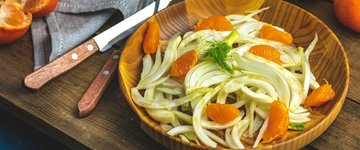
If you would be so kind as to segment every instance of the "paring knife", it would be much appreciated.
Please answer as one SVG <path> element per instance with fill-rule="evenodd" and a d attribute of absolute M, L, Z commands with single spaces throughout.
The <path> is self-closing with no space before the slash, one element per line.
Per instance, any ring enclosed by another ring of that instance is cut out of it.
<path fill-rule="evenodd" d="M 156 12 L 168 6 L 171 0 L 157 0 L 136 13 L 105 31 L 91 39 L 85 42 L 57 59 L 53 61 L 36 71 L 25 77 L 24 83 L 26 87 L 37 90 L 41 88 L 45 84 L 50 81 L 73 68 L 82 62 L 87 58 L 96 52 L 99 51 L 103 52 L 107 50 L 114 44 L 119 41 L 123 38 L 124 33 L 141 22 L 152 16 Z"/>

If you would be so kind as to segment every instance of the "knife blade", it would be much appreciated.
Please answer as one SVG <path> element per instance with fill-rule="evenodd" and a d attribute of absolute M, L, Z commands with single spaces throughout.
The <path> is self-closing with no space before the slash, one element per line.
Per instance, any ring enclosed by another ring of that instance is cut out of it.
<path fill-rule="evenodd" d="M 107 50 L 114 44 L 119 41 L 124 37 L 124 33 L 133 27 L 137 25 L 153 15 L 156 12 L 168 6 L 171 0 L 157 0 L 136 13 L 117 24 L 91 39 L 83 43 L 77 47 L 71 50 L 62 56 L 41 68 L 37 70 L 25 77 L 24 82 L 25 86 L 31 89 L 37 90 L 50 81 L 70 70 L 75 67 L 82 62 L 87 58 L 92 55 L 96 52 L 99 51 L 103 52 Z"/>
<path fill-rule="evenodd" d="M 78 109 L 79 117 L 85 117 L 89 115 L 94 111 L 102 96 L 103 96 L 107 86 L 113 77 L 116 72 L 115 70 L 116 70 L 118 64 L 118 60 L 120 55 L 120 50 L 114 50 L 112 54 L 108 59 L 101 70 L 87 90 L 83 96 L 78 103 L 77 107 Z M 138 26 L 135 26 L 125 32 L 126 34 L 130 35 L 137 27 Z M 116 37 L 120 39 L 126 38 L 121 35 L 121 36 Z"/>

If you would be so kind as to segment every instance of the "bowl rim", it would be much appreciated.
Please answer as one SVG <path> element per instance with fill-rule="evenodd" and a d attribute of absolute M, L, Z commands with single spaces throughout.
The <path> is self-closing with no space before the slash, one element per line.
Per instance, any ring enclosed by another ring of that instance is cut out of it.
<path fill-rule="evenodd" d="M 321 25 L 330 35 L 330 36 L 334 37 L 335 42 L 339 45 L 342 56 L 343 55 L 346 74 L 345 79 L 345 87 L 342 92 L 340 96 L 338 101 L 334 104 L 330 111 L 326 114 L 324 118 L 322 118 L 318 124 L 296 136 L 277 143 L 271 144 L 266 144 L 259 148 L 263 149 L 267 149 L 274 148 L 288 144 L 305 137 L 317 130 L 322 130 L 311 140 L 303 145 L 305 145 L 309 143 L 320 136 L 332 123 L 336 118 L 341 109 L 346 98 L 347 93 L 350 80 L 350 69 L 347 55 L 344 48 L 342 44 L 334 32 L 321 20 L 311 13 L 300 7 L 286 1 L 280 0 L 276 0 L 280 3 L 283 3 L 292 7 L 306 14 Z M 139 107 L 133 102 L 132 98 L 127 95 L 128 94 L 126 90 L 121 87 L 126 87 L 122 77 L 120 68 L 123 57 L 122 56 L 119 60 L 118 70 L 119 80 L 121 90 L 124 95 L 125 99 L 132 109 L 136 115 L 136 116 L 140 118 L 143 123 L 150 127 L 157 132 L 166 137 L 176 142 L 181 143 L 194 148 L 209 149 L 210 147 L 203 145 L 198 145 L 194 143 L 182 141 L 177 137 L 168 135 L 165 130 L 164 130 L 159 127 L 155 127 L 153 122 L 158 123 L 150 118 L 146 113 L 142 114 L 143 111 L 138 109 L 144 109 Z M 143 23 L 145 23 L 152 18 L 165 10 L 172 9 L 181 5 L 184 5 L 185 1 L 181 1 L 166 8 L 157 13 L 150 18 Z M 129 40 L 124 44 L 124 49 L 127 45 Z M 140 26 L 134 31 L 136 32 L 140 27 Z M 163 145 L 165 144 L 156 141 Z M 328 122 L 328 125 L 324 125 Z M 322 126 L 325 126 L 321 129 Z"/>

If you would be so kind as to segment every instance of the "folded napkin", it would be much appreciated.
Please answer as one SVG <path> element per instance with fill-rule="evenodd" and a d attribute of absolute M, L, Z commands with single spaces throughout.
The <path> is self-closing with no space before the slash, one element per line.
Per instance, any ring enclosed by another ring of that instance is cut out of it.
<path fill-rule="evenodd" d="M 154 0 L 59 0 L 54 12 L 52 12 L 47 18 L 34 18 L 31 28 L 34 52 L 34 70 L 38 69 L 74 48 L 89 38 L 118 10 L 122 13 L 124 18 L 127 18 L 144 7 L 150 4 Z"/>

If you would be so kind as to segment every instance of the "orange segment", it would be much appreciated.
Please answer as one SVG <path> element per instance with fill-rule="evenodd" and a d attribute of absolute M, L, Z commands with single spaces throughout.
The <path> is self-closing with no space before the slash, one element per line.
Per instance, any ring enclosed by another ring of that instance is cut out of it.
<path fill-rule="evenodd" d="M 325 84 L 321 86 L 313 91 L 312 92 L 306 99 L 304 105 L 307 106 L 319 106 L 327 102 L 332 99 L 335 95 L 335 93 L 332 88 L 330 84 Z"/>
<path fill-rule="evenodd" d="M 277 49 L 271 46 L 267 45 L 255 45 L 250 48 L 249 52 L 253 54 L 264 58 L 274 62 L 278 64 L 281 64 L 280 57 L 281 56 L 280 52 L 277 51 Z"/>
<path fill-rule="evenodd" d="M 235 107 L 229 104 L 222 104 L 214 103 L 216 104 L 211 104 L 207 106 L 206 111 L 207 116 L 212 120 L 215 122 L 223 124 L 227 123 L 233 120 L 238 116 L 240 115 L 240 111 Z"/>
<path fill-rule="evenodd" d="M 191 50 L 180 57 L 173 63 L 171 69 L 170 74 L 173 78 L 174 77 L 181 79 L 183 79 L 187 76 L 186 75 L 191 68 L 197 64 L 198 60 L 198 55 L 196 51 L 197 50 Z"/>
<path fill-rule="evenodd" d="M 225 16 L 211 16 L 209 17 L 204 19 L 200 19 L 194 27 L 194 31 L 205 30 L 209 30 L 226 31 L 231 31 L 233 28 L 232 24 L 227 20 Z"/>
<path fill-rule="evenodd" d="M 268 24 L 264 24 L 266 25 L 263 25 L 259 32 L 260 32 L 260 38 L 267 39 L 267 40 L 271 40 L 284 43 L 285 44 L 291 44 L 293 40 L 292 36 L 289 33 L 278 30 L 272 26 Z"/>
<path fill-rule="evenodd" d="M 262 138 L 263 139 L 263 143 L 268 143 L 274 140 L 283 136 L 287 131 L 289 123 L 289 116 L 288 111 L 285 105 L 279 101 L 274 101 L 271 105 L 269 112 L 269 123 L 267 128 Z"/>
<path fill-rule="evenodd" d="M 24 11 L 32 13 L 35 16 L 48 16 L 55 8 L 58 2 L 58 0 L 26 0 L 26 2 L 24 4 Z"/>
<path fill-rule="evenodd" d="M 0 44 L 7 44 L 13 41 L 14 41 L 24 35 L 28 29 L 31 23 L 32 19 L 32 15 L 29 13 L 24 13 L 21 8 L 21 6 L 15 3 L 6 2 L 0 6 Z"/>
<path fill-rule="evenodd" d="M 143 41 L 143 49 L 146 54 L 154 54 L 156 51 L 160 42 L 160 29 L 159 25 L 156 21 L 148 22 L 149 26 L 146 33 L 145 37 Z"/>

